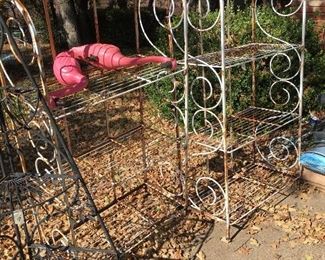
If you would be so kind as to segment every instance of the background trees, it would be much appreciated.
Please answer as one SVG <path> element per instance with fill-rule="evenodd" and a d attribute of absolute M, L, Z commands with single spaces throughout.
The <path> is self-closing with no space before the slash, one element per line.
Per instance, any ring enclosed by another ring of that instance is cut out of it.
<path fill-rule="evenodd" d="M 92 0 L 48 0 L 51 19 L 52 19 L 52 26 L 54 30 L 56 43 L 58 48 L 69 48 L 74 46 L 96 41 L 95 40 Z M 24 0 L 25 3 L 34 14 L 32 16 L 36 22 L 38 28 L 43 28 L 46 35 L 46 28 L 43 17 L 38 15 L 44 13 L 42 2 L 44 1 Z M 105 12 L 109 14 L 109 10 L 116 9 L 120 10 L 122 12 L 133 14 L 133 10 L 129 10 L 135 0 L 106 0 L 108 8 Z M 251 0 L 230 0 L 234 5 L 243 8 L 251 3 Z M 211 10 L 215 10 L 219 8 L 219 0 L 209 0 Z M 132 31 L 132 26 L 133 19 L 129 20 L 130 26 L 127 26 L 124 30 Z M 191 0 L 192 9 L 196 7 L 198 0 Z M 288 2 L 288 0 L 275 0 L 279 4 L 283 4 Z M 258 0 L 258 4 L 264 4 L 270 1 L 268 0 Z M 147 2 L 149 9 L 153 3 L 153 0 L 148 0 Z M 102 20 L 107 20 L 105 16 Z M 38 23 L 37 20 L 43 20 L 39 22 Z M 44 37 L 44 34 L 39 36 Z"/>
<path fill-rule="evenodd" d="M 55 40 L 59 48 L 67 48 L 87 43 L 93 42 L 95 37 L 94 33 L 93 24 L 91 2 L 93 1 L 81 0 L 48 0 L 48 4 L 47 8 L 49 9 L 52 25 L 55 36 Z M 44 37 L 43 31 L 46 35 L 47 32 L 44 18 L 44 14 L 43 1 L 25 0 L 24 2 L 28 8 L 38 28 L 41 37 Z M 38 14 L 43 14 L 42 17 Z"/>

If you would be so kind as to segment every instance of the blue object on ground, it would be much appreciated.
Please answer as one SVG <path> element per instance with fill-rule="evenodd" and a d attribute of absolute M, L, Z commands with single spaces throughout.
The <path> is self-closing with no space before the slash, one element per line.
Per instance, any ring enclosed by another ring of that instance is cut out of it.
<path fill-rule="evenodd" d="M 309 169 L 325 175 L 325 146 L 323 147 L 316 147 L 303 153 L 300 158 L 300 163 L 304 166 Z"/>

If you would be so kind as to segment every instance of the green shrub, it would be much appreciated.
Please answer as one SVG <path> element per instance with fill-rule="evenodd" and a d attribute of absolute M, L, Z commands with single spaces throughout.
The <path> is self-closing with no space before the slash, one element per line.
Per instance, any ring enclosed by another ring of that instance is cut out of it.
<path fill-rule="evenodd" d="M 315 101 L 318 94 L 325 91 L 325 55 L 320 46 L 320 41 L 313 21 L 308 20 L 306 31 L 305 79 L 304 84 L 304 113 L 307 114 L 309 110 L 319 109 L 319 105 Z M 243 66 L 233 68 L 227 72 L 227 79 L 231 79 L 231 84 L 226 87 L 231 90 L 227 97 L 228 110 L 233 111 L 241 110 L 252 104 L 251 86 L 252 76 L 252 69 L 250 63 Z M 270 7 L 264 6 L 258 8 L 258 14 L 259 22 L 267 32 L 276 37 L 292 43 L 297 43 L 301 42 L 301 21 L 294 19 L 281 17 L 275 14 Z M 256 62 L 257 69 L 256 70 L 257 90 L 256 94 L 257 106 L 273 108 L 277 109 L 290 110 L 294 108 L 295 103 L 298 99 L 296 91 L 291 87 L 287 88 L 292 97 L 291 105 L 287 106 L 277 105 L 273 104 L 269 96 L 269 91 L 271 86 L 276 79 L 270 74 L 270 57 Z M 227 23 L 229 27 L 230 36 L 227 41 L 227 47 L 231 47 L 249 43 L 251 40 L 252 31 L 251 26 L 251 10 L 248 8 L 241 10 L 236 10 L 232 7 L 227 9 Z M 288 63 L 284 57 L 277 57 L 273 63 L 273 68 L 276 73 L 282 77 L 287 77 L 296 73 L 299 68 L 299 61 L 294 51 L 287 53 L 292 59 L 292 67 L 288 70 Z M 215 26 L 213 29 L 202 34 L 204 51 L 206 53 L 220 50 L 220 26 Z M 199 38 L 198 32 L 189 27 L 189 51 L 192 55 L 196 55 L 200 53 Z M 166 30 L 160 29 L 158 35 L 157 46 L 166 53 L 168 53 L 167 38 Z M 283 84 L 277 84 L 274 98 L 281 102 L 285 102 L 286 94 L 282 89 L 285 85 Z M 263 42 L 278 43 L 267 36 L 257 27 L 256 32 L 256 38 L 258 42 Z M 213 24 L 218 14 L 212 11 L 206 18 L 202 20 L 203 27 L 207 27 Z M 183 30 L 181 25 L 173 34 L 182 47 L 183 42 Z M 200 69 L 190 69 L 190 83 L 196 76 L 201 74 Z M 152 91 L 149 96 L 153 103 L 157 103 L 159 93 Z M 197 14 L 191 13 L 190 18 L 192 23 L 198 25 L 199 18 Z M 211 75 L 210 79 L 213 85 L 217 88 L 218 82 L 215 76 Z M 196 87 L 196 96 L 202 96 L 202 87 Z M 183 59 L 183 55 L 178 49 L 174 55 L 179 59 Z M 299 86 L 299 75 L 291 80 L 297 86 Z M 190 113 L 196 109 L 190 105 Z M 163 111 L 167 111 L 166 107 L 162 108 L 161 102 L 160 107 Z M 209 69 L 206 69 L 204 73 L 209 74 Z M 217 94 L 214 100 L 215 101 L 219 98 Z M 174 22 L 176 24 L 179 18 L 176 18 Z M 161 85 L 167 85 L 165 81 Z"/>

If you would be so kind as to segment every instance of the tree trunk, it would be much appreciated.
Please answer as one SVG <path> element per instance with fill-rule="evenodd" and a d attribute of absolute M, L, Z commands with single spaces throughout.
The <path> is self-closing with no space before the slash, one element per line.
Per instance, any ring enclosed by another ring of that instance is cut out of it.
<path fill-rule="evenodd" d="M 70 48 L 76 46 L 80 45 L 80 38 L 78 30 L 76 15 L 76 11 L 75 9 L 73 0 L 54 0 L 55 5 L 59 8 L 63 24 L 63 26 L 66 36 L 67 43 Z"/>
<path fill-rule="evenodd" d="M 77 16 L 78 28 L 82 29 L 80 31 L 79 29 L 80 35 L 80 40 L 82 44 L 90 43 L 94 42 L 95 35 L 94 34 L 95 29 L 94 28 L 94 23 L 90 18 L 88 8 L 88 1 L 82 0 L 75 0 L 75 8 Z"/>

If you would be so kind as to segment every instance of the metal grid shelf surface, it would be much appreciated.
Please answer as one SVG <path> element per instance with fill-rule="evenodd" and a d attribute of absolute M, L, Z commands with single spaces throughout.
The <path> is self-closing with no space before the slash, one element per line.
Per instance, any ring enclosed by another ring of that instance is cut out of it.
<path fill-rule="evenodd" d="M 172 219 L 180 214 L 182 206 L 177 201 L 173 199 L 160 187 L 156 185 L 157 181 L 153 181 L 151 176 L 146 176 L 146 172 L 154 171 L 158 168 L 160 164 L 166 161 L 172 162 L 177 153 L 171 147 L 174 143 L 171 138 L 150 128 L 140 127 L 116 139 L 108 140 L 96 148 L 76 158 L 79 167 L 86 181 L 90 188 L 95 204 L 100 205 L 99 211 L 109 229 L 115 244 L 121 252 L 127 253 L 154 234 L 164 225 L 168 225 Z M 83 238 L 92 241 L 96 238 L 96 228 L 84 223 L 77 228 L 82 230 Z M 106 244 L 101 245 L 96 245 L 104 248 Z"/>
<path fill-rule="evenodd" d="M 110 228 L 110 233 L 116 245 L 120 252 L 127 253 L 158 231 L 161 225 L 168 224 L 169 220 L 178 215 L 177 209 L 177 205 L 173 205 L 168 198 L 163 198 L 160 193 L 144 185 L 130 195 L 126 197 L 110 207 L 100 211 L 100 213 L 106 224 Z M 88 224 L 87 222 L 78 227 L 79 233 L 83 235 L 82 240 L 93 241 L 94 245 L 104 248 L 109 245 L 102 240 L 100 240 L 102 244 L 98 243 L 97 232 L 98 228 Z M 151 218 L 154 213 L 164 214 L 162 215 L 165 216 L 158 219 Z M 146 207 L 140 208 L 144 200 L 146 203 Z"/>
<path fill-rule="evenodd" d="M 225 67 L 229 68 L 244 64 L 252 61 L 270 57 L 276 54 L 288 52 L 293 50 L 297 50 L 301 47 L 298 45 L 279 44 L 259 43 L 252 43 L 232 48 L 225 49 Z M 211 66 L 215 68 L 222 68 L 221 59 L 221 51 L 216 52 L 208 53 L 194 57 L 188 59 L 189 65 L 196 66 Z"/>
<path fill-rule="evenodd" d="M 298 174 L 282 172 L 257 163 L 247 167 L 234 175 L 230 178 L 228 183 L 229 187 L 229 212 L 230 224 L 233 225 L 239 224 L 247 218 L 256 210 L 264 205 L 268 201 L 272 199 L 275 195 L 288 188 L 299 178 Z M 220 221 L 226 221 L 224 215 L 224 197 L 217 184 L 212 182 L 207 186 L 202 186 L 198 189 L 198 193 L 200 196 L 200 200 L 192 191 L 190 197 L 201 210 L 206 210 L 214 218 Z M 219 183 L 224 190 L 224 182 L 223 178 L 219 178 Z"/>
<path fill-rule="evenodd" d="M 139 188 L 144 182 L 145 176 L 145 172 L 159 170 L 159 165 L 169 161 L 171 164 L 176 158 L 175 146 L 172 138 L 149 128 L 138 128 L 116 139 L 110 140 L 82 155 L 76 158 L 79 167 L 82 173 L 86 173 L 84 177 L 91 188 L 95 202 L 100 203 L 104 200 L 107 202 L 106 204 L 112 203 L 122 197 L 127 193 Z"/>
<path fill-rule="evenodd" d="M 179 66 L 175 71 L 171 71 L 159 65 L 153 64 L 148 64 L 146 65 L 133 67 L 121 70 L 107 71 L 103 71 L 97 70 L 89 75 L 89 87 L 84 91 L 71 96 L 66 97 L 61 100 L 62 105 L 60 104 L 57 109 L 53 110 L 54 115 L 57 120 L 83 110 L 86 108 L 126 94 L 128 93 L 159 81 L 163 79 L 178 74 L 184 70 Z M 58 83 L 49 86 L 49 89 L 55 89 L 60 87 Z"/>
<path fill-rule="evenodd" d="M 295 114 L 269 109 L 250 106 L 246 109 L 235 114 L 228 118 L 227 141 L 228 146 L 226 152 L 231 153 L 241 148 L 263 136 L 267 135 L 299 119 L 299 115 Z M 210 127 L 203 128 L 196 132 L 197 134 L 192 133 L 192 145 L 197 149 L 199 145 L 202 153 L 202 147 L 207 151 L 215 150 L 218 146 L 220 151 L 224 151 L 222 144 L 222 133 L 220 125 L 215 124 Z M 199 153 L 201 151 L 194 151 Z"/>
<path fill-rule="evenodd" d="M 19 208 L 18 212 L 22 212 L 30 210 L 36 206 L 42 206 L 42 205 L 52 201 L 56 198 L 61 196 L 64 192 L 68 192 L 73 189 L 74 185 L 76 185 L 78 181 L 73 175 L 71 171 L 69 172 L 64 172 L 60 175 L 53 172 L 39 176 L 34 173 L 16 173 L 11 176 L 7 176 L 6 178 L 0 179 L 0 219 L 5 216 L 10 216 L 15 208 L 10 207 L 11 203 Z M 64 180 L 66 185 L 65 185 L 64 189 L 57 185 Z"/>

